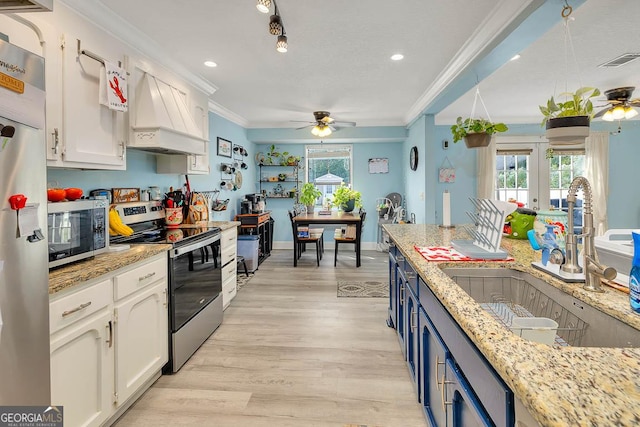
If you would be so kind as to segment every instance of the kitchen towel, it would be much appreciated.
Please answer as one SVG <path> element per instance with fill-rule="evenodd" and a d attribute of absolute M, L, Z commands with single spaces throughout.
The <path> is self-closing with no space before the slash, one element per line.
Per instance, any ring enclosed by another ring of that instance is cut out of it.
<path fill-rule="evenodd" d="M 100 71 L 99 94 L 99 103 L 106 106 L 110 109 L 116 111 L 126 112 L 128 108 L 127 77 L 126 71 L 112 63 L 105 61 L 103 66 Z"/>
<path fill-rule="evenodd" d="M 472 258 L 462 254 L 451 247 L 426 247 L 414 246 L 414 249 L 418 252 L 428 261 L 500 261 L 512 261 L 515 259 L 511 257 L 504 259 L 488 259 Z"/>

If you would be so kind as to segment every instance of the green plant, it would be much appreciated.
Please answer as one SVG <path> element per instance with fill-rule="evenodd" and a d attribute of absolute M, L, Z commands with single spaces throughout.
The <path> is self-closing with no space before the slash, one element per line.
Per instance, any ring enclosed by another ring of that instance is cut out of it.
<path fill-rule="evenodd" d="M 269 164 L 277 164 L 281 163 L 277 160 L 280 158 L 281 154 L 277 149 L 275 145 L 273 144 L 272 144 L 267 154 L 267 155 L 269 159 Z"/>
<path fill-rule="evenodd" d="M 546 105 L 538 106 L 543 115 L 543 119 L 541 125 L 544 127 L 549 119 L 560 117 L 581 116 L 587 116 L 591 119 L 594 114 L 593 109 L 593 105 L 590 99 L 600 95 L 599 89 L 590 87 L 584 87 L 577 89 L 574 93 L 568 92 L 559 94 L 567 98 L 566 102 L 556 102 L 553 96 L 547 101 Z"/>
<path fill-rule="evenodd" d="M 337 207 L 342 208 L 351 200 L 355 200 L 355 208 L 362 208 L 361 194 L 359 191 L 353 190 L 347 186 L 343 182 L 336 190 L 333 195 L 331 202 L 332 205 Z"/>
<path fill-rule="evenodd" d="M 316 199 L 322 195 L 321 191 L 311 182 L 307 182 L 301 187 L 300 192 L 300 203 L 308 206 L 315 204 Z"/>
<path fill-rule="evenodd" d="M 455 124 L 451 126 L 451 130 L 453 137 L 453 143 L 457 142 L 461 140 L 470 133 L 482 133 L 493 134 L 497 132 L 504 132 L 508 130 L 508 127 L 503 123 L 494 123 L 481 118 L 476 119 L 468 118 L 463 121 L 462 117 L 458 117 Z"/>

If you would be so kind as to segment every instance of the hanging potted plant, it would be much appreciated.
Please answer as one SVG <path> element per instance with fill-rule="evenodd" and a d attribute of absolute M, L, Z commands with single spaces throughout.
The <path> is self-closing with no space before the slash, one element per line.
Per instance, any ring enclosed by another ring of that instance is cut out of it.
<path fill-rule="evenodd" d="M 331 202 L 332 205 L 337 207 L 345 212 L 350 212 L 354 210 L 354 208 L 362 208 L 361 194 L 359 191 L 353 190 L 347 186 L 343 182 L 336 190 L 333 195 Z"/>
<path fill-rule="evenodd" d="M 467 147 L 472 148 L 485 147 L 489 145 L 493 134 L 499 132 L 504 132 L 508 130 L 508 127 L 503 123 L 496 123 L 480 118 L 476 119 L 468 118 L 462 121 L 462 117 L 458 117 L 455 124 L 451 126 L 451 130 L 454 144 L 464 138 Z"/>
<path fill-rule="evenodd" d="M 320 190 L 311 182 L 306 182 L 302 187 L 300 191 L 300 203 L 306 205 L 307 211 L 310 214 L 314 212 L 314 208 L 315 202 L 322 194 Z"/>
<path fill-rule="evenodd" d="M 599 89 L 591 87 L 582 87 L 572 93 L 570 92 L 559 94 L 565 97 L 566 102 L 556 102 L 553 96 L 547 101 L 546 105 L 538 106 L 543 115 L 543 119 L 541 125 L 546 127 L 545 133 L 550 145 L 562 145 L 582 143 L 589 134 L 590 125 L 590 121 L 594 114 L 593 105 L 591 99 L 600 95 Z"/>

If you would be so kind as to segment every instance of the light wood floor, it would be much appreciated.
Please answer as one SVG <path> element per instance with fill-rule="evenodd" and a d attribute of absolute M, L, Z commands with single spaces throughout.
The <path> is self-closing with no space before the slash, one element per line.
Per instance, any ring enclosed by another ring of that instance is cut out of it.
<path fill-rule="evenodd" d="M 224 427 L 335 426 L 356 425 L 392 427 L 426 426 L 394 330 L 386 326 L 388 300 L 384 298 L 336 298 L 336 280 L 387 280 L 387 253 L 363 251 L 362 266 L 356 270 L 354 252 L 341 248 L 337 268 L 333 267 L 333 251 L 327 248 L 320 267 L 316 267 L 315 252 L 310 247 L 302 256 L 297 268 L 293 268 L 292 251 L 277 250 L 260 267 L 254 276 L 240 291 L 225 312 L 223 323 L 177 374 L 162 376 L 118 422 L 116 426 L 172 426 L 191 425 Z"/>

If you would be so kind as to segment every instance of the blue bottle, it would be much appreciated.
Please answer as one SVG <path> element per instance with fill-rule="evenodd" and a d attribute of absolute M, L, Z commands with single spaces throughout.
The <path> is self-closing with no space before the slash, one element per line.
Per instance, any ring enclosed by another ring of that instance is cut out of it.
<path fill-rule="evenodd" d="M 632 263 L 632 267 L 629 276 L 630 298 L 631 309 L 640 314 L 640 233 L 632 232 L 632 236 L 634 245 L 634 255 Z"/>

